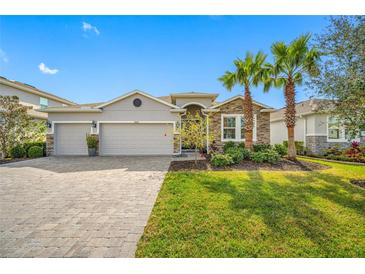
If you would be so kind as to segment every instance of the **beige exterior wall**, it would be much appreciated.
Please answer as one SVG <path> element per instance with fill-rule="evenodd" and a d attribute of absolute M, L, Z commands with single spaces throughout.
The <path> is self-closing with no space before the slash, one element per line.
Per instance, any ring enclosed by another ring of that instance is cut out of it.
<path fill-rule="evenodd" d="M 98 121 L 179 121 L 179 115 L 176 113 L 170 113 L 171 107 L 160 103 L 141 95 L 137 94 L 116 102 L 105 107 L 102 112 L 98 113 L 49 113 L 49 121 L 91 121 L 93 120 Z M 133 100 L 139 97 L 142 101 L 142 105 L 137 108 L 133 106 Z"/>
<path fill-rule="evenodd" d="M 3 96 L 17 96 L 19 99 L 20 103 L 26 106 L 29 106 L 33 108 L 28 111 L 29 114 L 38 118 L 42 118 L 46 119 L 47 117 L 47 113 L 43 113 L 36 111 L 41 108 L 40 107 L 40 98 L 41 96 L 24 91 L 11 87 L 1 84 L 0 85 L 0 95 Z M 54 100 L 47 98 L 48 102 L 48 106 L 51 107 L 62 106 L 63 104 Z M 42 97 L 45 98 L 47 97 Z"/>
<path fill-rule="evenodd" d="M 285 141 L 288 140 L 287 133 L 287 129 L 284 120 L 281 120 L 277 121 L 271 122 L 270 129 L 270 137 L 271 135 L 270 143 L 273 144 L 282 144 L 284 140 Z M 295 134 L 294 136 L 296 141 L 305 141 L 305 126 L 306 122 L 305 121 L 306 117 L 301 117 L 303 118 L 297 118 L 295 128 Z"/>
<path fill-rule="evenodd" d="M 192 98 L 186 97 L 188 98 L 176 98 L 175 104 L 180 107 L 186 105 L 184 104 L 193 103 L 199 103 L 205 106 L 206 107 L 210 107 L 212 104 L 212 100 L 211 98 L 201 97 L 190 97 Z"/>

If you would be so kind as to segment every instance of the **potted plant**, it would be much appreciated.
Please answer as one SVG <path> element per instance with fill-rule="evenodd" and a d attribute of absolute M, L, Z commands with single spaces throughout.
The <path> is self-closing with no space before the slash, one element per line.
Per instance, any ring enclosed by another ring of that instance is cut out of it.
<path fill-rule="evenodd" d="M 93 135 L 87 134 L 86 136 L 86 140 L 88 148 L 88 155 L 91 156 L 96 156 L 96 152 L 98 143 L 98 141 L 97 137 Z"/>

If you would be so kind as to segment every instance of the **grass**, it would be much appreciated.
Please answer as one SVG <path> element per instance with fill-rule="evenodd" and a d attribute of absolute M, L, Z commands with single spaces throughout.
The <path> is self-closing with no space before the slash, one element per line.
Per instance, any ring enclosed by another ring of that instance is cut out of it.
<path fill-rule="evenodd" d="M 330 165 L 331 169 L 310 172 L 250 171 L 172 172 L 168 173 L 165 180 L 143 235 L 139 242 L 136 257 L 365 257 L 365 189 L 349 184 L 349 179 L 365 179 L 365 166 L 359 166 L 326 162 L 321 160 L 306 160 Z"/>

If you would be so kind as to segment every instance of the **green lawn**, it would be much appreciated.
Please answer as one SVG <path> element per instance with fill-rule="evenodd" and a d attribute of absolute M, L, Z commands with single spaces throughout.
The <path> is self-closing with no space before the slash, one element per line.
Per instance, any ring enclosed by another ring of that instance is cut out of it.
<path fill-rule="evenodd" d="M 346 165 L 314 160 L 315 162 L 326 163 L 331 169 L 313 172 L 250 171 L 246 172 L 231 171 L 199 172 L 171 172 L 167 174 L 145 231 L 138 244 L 136 257 L 365 257 L 365 189 L 350 184 L 348 179 L 365 178 L 365 166 Z"/>

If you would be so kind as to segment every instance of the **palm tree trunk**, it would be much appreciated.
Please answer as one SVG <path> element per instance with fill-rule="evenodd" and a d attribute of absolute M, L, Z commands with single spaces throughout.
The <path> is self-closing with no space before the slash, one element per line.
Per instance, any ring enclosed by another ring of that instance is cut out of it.
<path fill-rule="evenodd" d="M 285 87 L 285 97 L 286 101 L 285 120 L 288 132 L 288 159 L 291 160 L 296 160 L 296 152 L 294 134 L 294 130 L 296 121 L 295 96 L 295 87 L 294 82 L 293 82 L 291 77 L 289 75 L 288 82 Z"/>
<path fill-rule="evenodd" d="M 247 86 L 246 84 L 245 86 L 244 99 L 244 113 L 245 133 L 245 147 L 250 150 L 252 149 L 253 143 L 253 110 L 252 99 L 248 84 Z"/>

